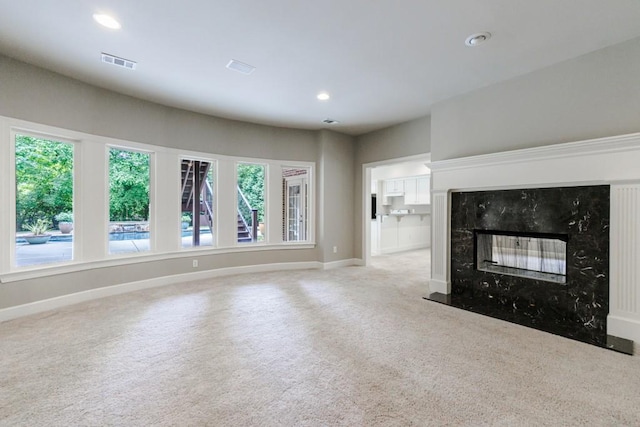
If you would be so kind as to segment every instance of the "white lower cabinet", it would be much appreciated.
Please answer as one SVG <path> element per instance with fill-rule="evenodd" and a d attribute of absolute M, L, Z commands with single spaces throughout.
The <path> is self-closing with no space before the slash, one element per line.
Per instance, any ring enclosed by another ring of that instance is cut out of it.
<path fill-rule="evenodd" d="M 395 215 L 382 216 L 382 221 L 379 225 L 379 253 L 383 254 L 430 247 L 430 215 L 426 214 L 410 214 L 401 216 Z"/>

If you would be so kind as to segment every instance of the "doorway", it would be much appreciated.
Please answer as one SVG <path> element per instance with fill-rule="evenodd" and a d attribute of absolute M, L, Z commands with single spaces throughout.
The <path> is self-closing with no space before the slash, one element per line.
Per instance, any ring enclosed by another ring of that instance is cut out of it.
<path fill-rule="evenodd" d="M 430 171 L 429 166 L 431 156 L 427 154 L 365 164 L 363 166 L 363 257 L 365 265 L 369 265 L 372 257 L 430 247 Z"/>

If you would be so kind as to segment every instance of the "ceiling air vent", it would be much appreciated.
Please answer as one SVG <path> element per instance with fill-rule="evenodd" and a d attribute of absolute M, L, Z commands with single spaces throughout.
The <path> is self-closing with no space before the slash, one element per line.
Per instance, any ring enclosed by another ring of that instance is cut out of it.
<path fill-rule="evenodd" d="M 111 55 L 106 53 L 102 53 L 102 62 L 103 62 L 118 66 L 132 70 L 135 70 L 137 63 L 133 61 Z"/>
<path fill-rule="evenodd" d="M 233 59 L 229 61 L 229 63 L 225 66 L 229 69 L 237 71 L 243 74 L 248 75 L 252 73 L 252 72 L 257 68 L 253 66 Z"/>
<path fill-rule="evenodd" d="M 327 118 L 322 121 L 322 122 L 326 124 L 337 124 L 340 123 L 336 120 L 331 119 Z"/>

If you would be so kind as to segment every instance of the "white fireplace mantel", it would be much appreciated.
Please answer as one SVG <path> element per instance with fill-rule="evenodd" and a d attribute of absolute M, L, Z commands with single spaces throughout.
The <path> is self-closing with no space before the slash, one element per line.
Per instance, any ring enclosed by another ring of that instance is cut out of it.
<path fill-rule="evenodd" d="M 525 188 L 535 188 L 603 184 L 611 186 L 610 261 L 610 296 L 607 329 L 608 334 L 640 342 L 640 238 L 640 133 L 560 144 L 433 162 L 429 165 L 432 172 L 432 258 L 430 292 L 451 293 L 450 272 L 450 192 L 455 191 L 474 191 Z"/>

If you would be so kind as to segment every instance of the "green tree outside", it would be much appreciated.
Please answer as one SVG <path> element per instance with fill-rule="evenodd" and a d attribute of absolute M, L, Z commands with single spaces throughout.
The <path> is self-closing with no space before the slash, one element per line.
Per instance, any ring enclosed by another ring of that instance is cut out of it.
<path fill-rule="evenodd" d="M 72 143 L 67 143 L 23 135 L 17 135 L 15 148 L 16 174 L 16 214 L 17 230 L 24 230 L 24 225 L 32 223 L 41 218 L 50 221 L 60 212 L 73 212 L 73 159 L 74 147 Z M 112 148 L 109 152 L 109 163 L 110 221 L 147 221 L 149 217 L 150 154 Z M 252 208 L 258 209 L 258 222 L 264 222 L 265 174 L 265 165 L 242 163 L 237 168 L 238 185 Z"/>
<path fill-rule="evenodd" d="M 15 147 L 16 197 L 16 230 L 24 230 L 25 225 L 33 223 L 38 219 L 52 221 L 55 215 L 67 211 L 71 212 L 73 208 L 73 144 L 54 141 L 23 135 L 17 135 Z"/>
<path fill-rule="evenodd" d="M 238 186 L 253 209 L 258 209 L 258 223 L 264 222 L 264 207 L 265 187 L 264 183 L 265 175 L 265 169 L 264 165 L 241 163 L 237 165 L 237 176 Z M 239 199 L 238 203 L 241 210 L 243 209 L 243 204 Z"/>
<path fill-rule="evenodd" d="M 110 197 L 110 221 L 147 221 L 149 217 L 149 210 L 150 156 L 149 154 L 111 148 L 109 152 L 109 175 Z"/>

